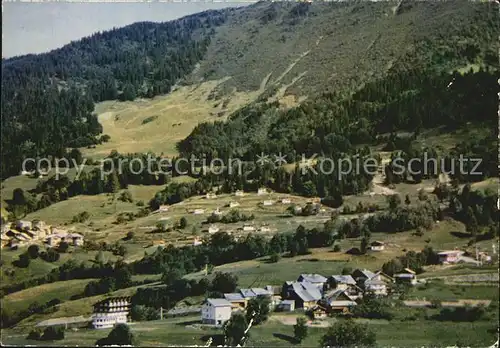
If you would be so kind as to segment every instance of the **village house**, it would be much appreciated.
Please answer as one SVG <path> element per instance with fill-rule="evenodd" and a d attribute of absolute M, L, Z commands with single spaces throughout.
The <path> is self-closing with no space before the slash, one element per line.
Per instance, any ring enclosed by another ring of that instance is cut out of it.
<path fill-rule="evenodd" d="M 220 229 L 219 228 L 217 225 L 210 225 L 208 229 L 208 232 L 211 234 L 219 232 Z"/>
<path fill-rule="evenodd" d="M 445 264 L 450 264 L 457 263 L 460 259 L 462 255 L 463 257 L 464 252 L 460 250 L 452 250 L 450 251 L 443 251 L 438 253 L 439 261 L 440 263 Z"/>
<path fill-rule="evenodd" d="M 84 242 L 84 238 L 83 235 L 76 233 L 70 233 L 72 234 L 68 234 L 65 238 L 65 241 L 69 241 L 67 242 L 75 246 L 83 246 Z"/>
<path fill-rule="evenodd" d="M 395 274 L 393 276 L 397 284 L 403 284 L 416 285 L 417 283 L 417 277 L 414 271 L 410 272 L 403 272 Z"/>
<path fill-rule="evenodd" d="M 393 282 L 395 280 L 382 272 L 374 273 L 368 270 L 364 269 L 357 269 L 352 273 L 352 277 L 356 280 L 358 286 L 366 292 L 371 292 L 378 296 L 383 296 L 387 295 L 388 291 L 388 284 Z"/>
<path fill-rule="evenodd" d="M 21 220 L 17 220 L 15 224 L 17 230 L 21 231 L 30 230 L 32 229 L 32 223 L 31 221 Z"/>
<path fill-rule="evenodd" d="M 298 277 L 297 281 L 300 282 L 304 282 L 304 281 L 315 286 L 319 291 L 323 291 L 324 287 L 327 282 L 327 278 L 321 275 L 317 274 L 302 274 Z"/>
<path fill-rule="evenodd" d="M 263 206 L 270 206 L 274 204 L 275 203 L 271 200 L 264 200 L 263 202 Z"/>
<path fill-rule="evenodd" d="M 204 214 L 205 212 L 205 210 L 203 209 L 194 209 L 193 212 L 193 214 L 197 215 Z"/>
<path fill-rule="evenodd" d="M 241 205 L 237 202 L 233 202 L 235 201 L 229 203 L 229 208 L 234 208 L 239 206 Z"/>
<path fill-rule="evenodd" d="M 281 201 L 282 204 L 291 204 L 291 199 L 289 198 L 282 198 Z"/>
<path fill-rule="evenodd" d="M 152 242 L 152 246 L 162 246 L 166 245 L 166 242 L 163 240 L 153 240 Z"/>
<path fill-rule="evenodd" d="M 240 293 L 226 293 L 225 295 L 224 293 L 224 298 L 229 302 L 231 303 L 231 307 L 232 311 L 234 311 L 245 310 L 248 302 L 246 298 Z"/>
<path fill-rule="evenodd" d="M 385 248 L 385 243 L 380 241 L 375 241 L 370 244 L 370 250 L 375 251 L 383 251 Z"/>
<path fill-rule="evenodd" d="M 46 225 L 44 221 L 40 220 L 33 220 L 32 224 L 33 226 L 33 230 L 40 231 L 41 231 L 45 230 L 47 226 Z"/>
<path fill-rule="evenodd" d="M 159 209 L 157 210 L 160 212 L 168 212 L 169 210 L 169 206 L 167 205 L 160 205 Z"/>
<path fill-rule="evenodd" d="M 355 299 L 355 298 L 359 297 L 362 292 L 362 290 L 357 284 L 353 277 L 350 275 L 331 275 L 328 280 L 328 288 L 336 290 L 345 290 L 347 294 L 351 297 Z"/>
<path fill-rule="evenodd" d="M 93 305 L 92 324 L 95 329 L 111 328 L 117 324 L 123 323 L 127 323 L 131 304 L 130 297 L 115 297 L 111 298 L 108 298 L 98 302 Z"/>
<path fill-rule="evenodd" d="M 201 319 L 204 324 L 218 325 L 222 325 L 230 319 L 232 311 L 232 306 L 230 302 L 225 299 L 217 299 L 209 298 L 203 303 L 202 308 L 201 315 Z"/>
<path fill-rule="evenodd" d="M 205 198 L 208 199 L 213 199 L 217 197 L 217 195 L 215 193 L 211 192 L 207 193 L 206 192 Z"/>
<path fill-rule="evenodd" d="M 259 230 L 261 232 L 270 232 L 271 230 L 269 226 L 267 225 L 262 225 Z"/>
<path fill-rule="evenodd" d="M 244 191 L 240 190 L 237 190 L 234 195 L 238 197 L 240 197 L 244 196 Z"/>
<path fill-rule="evenodd" d="M 321 320 L 327 318 L 327 310 L 324 306 L 320 305 L 316 305 L 308 311 L 308 314 L 310 314 L 313 320 Z"/>
<path fill-rule="evenodd" d="M 295 310 L 295 301 L 293 300 L 284 300 L 280 302 L 278 306 L 278 310 L 285 312 L 291 312 Z"/>
<path fill-rule="evenodd" d="M 349 313 L 352 308 L 358 304 L 355 301 L 355 297 L 351 296 L 346 290 L 338 289 L 329 292 L 325 294 L 324 298 L 321 302 L 323 303 L 325 307 L 329 309 L 330 312 L 337 313 L 345 313 L 343 314 Z"/>
<path fill-rule="evenodd" d="M 259 188 L 257 192 L 258 195 L 263 195 L 268 194 L 268 192 L 266 188 Z"/>
<path fill-rule="evenodd" d="M 255 231 L 255 226 L 250 224 L 244 224 L 243 227 L 243 231 Z"/>
<path fill-rule="evenodd" d="M 63 239 L 66 235 L 67 234 L 62 234 L 54 233 L 56 234 L 51 234 L 46 237 L 45 243 L 52 247 L 56 246 L 60 245 L 59 244 Z"/>
<path fill-rule="evenodd" d="M 318 290 L 317 286 L 306 282 L 287 281 L 283 286 L 283 290 L 282 292 L 286 300 L 287 299 L 291 299 L 295 301 L 295 308 L 303 308 L 307 310 L 315 306 L 318 301 L 322 298 L 321 292 Z"/>
<path fill-rule="evenodd" d="M 198 246 L 203 244 L 202 240 L 198 237 L 194 238 L 193 242 L 193 246 Z"/>

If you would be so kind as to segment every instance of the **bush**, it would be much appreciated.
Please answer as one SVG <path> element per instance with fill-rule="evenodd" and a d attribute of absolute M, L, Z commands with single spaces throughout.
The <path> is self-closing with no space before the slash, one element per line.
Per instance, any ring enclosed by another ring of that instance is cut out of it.
<path fill-rule="evenodd" d="M 84 211 L 74 216 L 71 222 L 72 223 L 83 223 L 86 221 L 90 218 L 90 214 L 86 211 Z"/>
<path fill-rule="evenodd" d="M 18 260 L 16 260 L 13 262 L 14 266 L 22 268 L 26 268 L 29 266 L 30 262 L 30 257 L 27 253 L 23 253 L 18 256 Z"/>
<path fill-rule="evenodd" d="M 43 334 L 41 330 L 39 329 L 34 329 L 30 331 L 26 338 L 26 339 L 35 340 L 41 340 L 42 338 L 42 334 Z"/>
<path fill-rule="evenodd" d="M 58 252 L 53 248 L 50 248 L 45 252 L 40 253 L 40 258 L 45 261 L 48 262 L 56 262 L 59 260 L 60 256 Z"/>
<path fill-rule="evenodd" d="M 111 331 L 106 338 L 100 339 L 96 342 L 96 346 L 113 345 L 136 345 L 136 340 L 133 334 L 129 328 L 126 324 L 118 324 Z"/>
<path fill-rule="evenodd" d="M 269 257 L 269 261 L 272 263 L 277 263 L 280 259 L 280 255 L 278 253 L 274 253 Z"/>
<path fill-rule="evenodd" d="M 39 246 L 34 244 L 32 245 L 30 245 L 27 250 L 27 253 L 31 259 L 35 259 L 38 258 L 39 254 Z"/>
<path fill-rule="evenodd" d="M 371 346 L 375 345 L 376 339 L 375 333 L 369 329 L 368 325 L 359 324 L 350 319 L 346 320 L 340 321 L 329 327 L 327 333 L 322 337 L 320 342 L 322 347 L 346 347 L 367 346 Z"/>
<path fill-rule="evenodd" d="M 45 327 L 42 338 L 44 340 L 61 340 L 65 338 L 65 334 L 64 329 L 63 327 L 55 326 L 50 326 L 46 328 Z"/>
<path fill-rule="evenodd" d="M 333 248 L 333 251 L 336 252 L 340 252 L 341 250 L 341 248 L 339 244 L 335 244 Z"/>
<path fill-rule="evenodd" d="M 127 190 L 123 191 L 118 199 L 123 202 L 128 202 L 132 203 L 133 202 L 133 198 L 131 192 Z"/>
<path fill-rule="evenodd" d="M 294 337 L 296 341 L 300 343 L 304 339 L 307 337 L 308 333 L 308 328 L 306 324 L 307 323 L 307 319 L 303 317 L 298 317 L 294 326 Z"/>
<path fill-rule="evenodd" d="M 59 252 L 63 253 L 67 252 L 67 251 L 69 248 L 69 244 L 67 242 L 63 241 L 62 240 L 59 244 L 58 249 Z"/>

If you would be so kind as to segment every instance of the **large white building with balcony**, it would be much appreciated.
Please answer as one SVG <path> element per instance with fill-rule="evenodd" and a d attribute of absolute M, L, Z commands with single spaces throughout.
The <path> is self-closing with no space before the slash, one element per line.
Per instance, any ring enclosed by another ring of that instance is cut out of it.
<path fill-rule="evenodd" d="M 127 323 L 130 310 L 131 302 L 129 297 L 114 297 L 112 298 L 108 298 L 94 304 L 94 308 L 92 318 L 92 324 L 95 329 L 108 328 L 114 327 L 117 324 L 123 323 Z"/>

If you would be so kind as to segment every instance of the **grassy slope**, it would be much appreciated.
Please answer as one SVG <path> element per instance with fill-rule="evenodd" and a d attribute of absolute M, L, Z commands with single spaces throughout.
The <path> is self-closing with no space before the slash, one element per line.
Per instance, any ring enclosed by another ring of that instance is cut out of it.
<path fill-rule="evenodd" d="M 494 328 L 494 323 L 483 321 L 471 323 L 460 323 L 425 321 L 396 321 L 374 320 L 370 321 L 360 320 L 368 325 L 376 333 L 377 343 L 381 346 L 414 347 L 427 346 L 448 346 L 457 344 L 464 346 L 482 347 L 491 345 L 495 341 Z M 210 336 L 219 335 L 221 331 L 208 328 L 195 328 L 191 324 L 199 319 L 198 317 L 181 317 L 160 321 L 131 323 L 131 329 L 138 339 L 140 344 L 146 346 L 185 345 L 202 345 Z M 293 336 L 293 326 L 283 324 L 276 318 L 272 317 L 266 324 L 252 327 L 248 346 L 267 347 L 272 346 L 291 347 L 290 340 Z M 51 344 L 63 346 L 79 345 L 90 346 L 94 344 L 97 339 L 107 336 L 109 329 L 102 330 L 89 330 L 67 331 L 65 340 L 53 342 Z M 2 335 L 3 343 L 14 344 L 38 344 L 41 342 L 25 340 L 25 332 L 16 330 L 5 330 Z M 317 347 L 320 338 L 325 332 L 325 328 L 310 328 L 308 337 L 298 346 L 307 347 Z"/>
<path fill-rule="evenodd" d="M 159 96 L 149 100 L 143 100 L 139 99 L 132 102 L 107 101 L 96 105 L 96 112 L 103 127 L 103 133 L 111 136 L 110 141 L 91 149 L 81 149 L 85 156 L 96 158 L 103 158 L 113 150 L 117 150 L 121 153 L 152 152 L 158 154 L 163 153 L 169 156 L 177 154 L 175 146 L 178 141 L 184 139 L 198 123 L 224 119 L 231 113 L 255 99 L 262 91 L 257 90 L 250 93 L 233 92 L 226 97 L 227 102 L 212 100 L 210 94 L 224 79 L 190 85 L 180 87 L 166 96 Z"/>
<path fill-rule="evenodd" d="M 94 279 L 77 279 L 75 280 L 64 281 L 47 284 L 45 284 L 10 294 L 4 297 L 1 302 L 2 307 L 5 307 L 14 312 L 19 312 L 28 308 L 30 304 L 36 302 L 40 304 L 43 304 L 53 299 L 58 299 L 64 302 L 69 300 L 74 295 L 82 293 L 87 283 Z"/>

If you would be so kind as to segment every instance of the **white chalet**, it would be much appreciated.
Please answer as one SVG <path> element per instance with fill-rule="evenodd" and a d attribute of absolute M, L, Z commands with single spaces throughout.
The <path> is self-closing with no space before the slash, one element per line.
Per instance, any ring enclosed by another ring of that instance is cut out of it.
<path fill-rule="evenodd" d="M 94 304 L 94 308 L 92 318 L 92 324 L 95 329 L 110 328 L 118 324 L 127 322 L 128 315 L 130 310 L 131 302 L 129 297 L 116 297 L 112 298 L 108 298 Z"/>
<path fill-rule="evenodd" d="M 383 251 L 385 248 L 385 243 L 380 241 L 375 241 L 370 244 L 370 249 L 373 251 Z"/>
<path fill-rule="evenodd" d="M 211 234 L 219 232 L 219 230 L 220 230 L 218 226 L 214 225 L 210 225 L 208 229 L 208 232 Z"/>
<path fill-rule="evenodd" d="M 264 195 L 268 193 L 267 189 L 265 188 L 259 188 L 257 194 L 260 195 Z"/>
<path fill-rule="evenodd" d="M 255 231 L 255 226 L 251 225 L 249 225 L 245 224 L 247 225 L 243 225 L 243 231 Z"/>
<path fill-rule="evenodd" d="M 214 299 L 208 298 L 202 306 L 201 319 L 204 324 L 221 325 L 230 319 L 232 310 L 231 309 L 231 303 L 225 299 Z"/>

